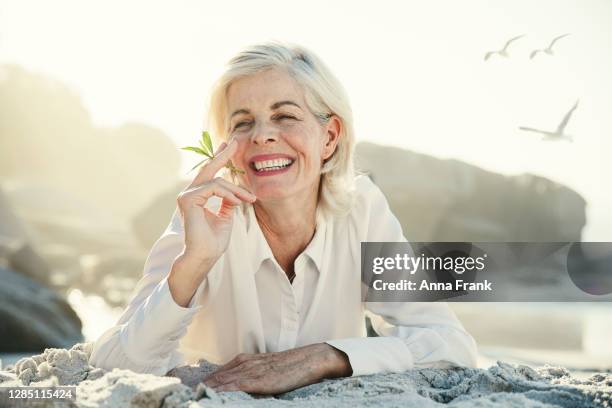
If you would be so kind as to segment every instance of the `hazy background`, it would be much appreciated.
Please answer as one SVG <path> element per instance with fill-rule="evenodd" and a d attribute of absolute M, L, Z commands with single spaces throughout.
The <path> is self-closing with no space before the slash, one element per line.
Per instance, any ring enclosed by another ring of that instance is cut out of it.
<path fill-rule="evenodd" d="M 201 130 L 208 90 L 230 56 L 248 43 L 271 39 L 293 41 L 312 48 L 327 62 L 347 88 L 353 106 L 358 138 L 405 147 L 438 156 L 459 158 L 502 173 L 534 172 L 573 187 L 590 202 L 584 240 L 611 240 L 612 220 L 605 209 L 612 206 L 610 190 L 605 188 L 604 175 L 612 173 L 612 163 L 603 155 L 612 151 L 612 29 L 612 1 L 463 1 L 381 2 L 315 1 L 290 6 L 282 1 L 233 2 L 191 1 L 165 2 L 121 1 L 3 1 L 0 13 L 0 56 L 2 63 L 14 63 L 67 84 L 82 100 L 95 127 L 117 127 L 126 122 L 139 121 L 162 131 L 178 145 L 190 144 Z M 577 98 L 582 102 L 567 128 L 575 137 L 575 143 L 541 143 L 538 136 L 517 131 L 519 124 L 553 130 Z M 531 62 L 527 56 L 532 49 L 545 47 L 556 34 L 573 33 L 558 43 L 556 57 L 539 56 Z M 484 52 L 501 48 L 506 40 L 521 33 L 527 36 L 510 46 L 511 58 L 483 61 Z M 193 160 L 184 152 L 182 169 L 188 170 Z"/>
<path fill-rule="evenodd" d="M 577 228 L 583 241 L 610 241 L 612 237 L 612 198 L 608 179 L 612 172 L 612 75 L 612 1 L 379 1 L 375 2 L 187 1 L 167 2 L 122 1 L 0 1 L 0 7 L 0 185 L 21 226 L 8 228 L 17 236 L 27 236 L 52 270 L 62 270 L 44 283 L 68 298 L 83 320 L 85 337 L 92 340 L 113 322 L 131 290 L 158 227 L 148 229 L 152 213 L 171 215 L 165 210 L 150 210 L 162 199 L 167 204 L 197 158 L 175 148 L 194 143 L 203 128 L 209 89 L 229 58 L 247 44 L 268 40 L 296 42 L 312 49 L 331 67 L 349 92 L 359 141 L 405 149 L 429 160 L 453 159 L 501 175 L 533 174 L 562 185 L 586 201 L 586 226 Z M 559 320 L 557 330 L 575 326 L 574 335 L 563 347 L 579 352 L 584 346 L 583 332 L 610 324 L 609 304 L 579 315 L 573 321 Z M 553 131 L 576 100 L 581 100 L 566 129 L 575 142 L 542 142 L 539 136 L 517 130 L 520 125 Z M 534 328 L 551 319 L 552 309 L 521 308 L 523 323 L 530 312 Z M 547 46 L 553 36 L 572 33 L 555 45 L 555 56 L 541 55 L 530 61 L 530 51 Z M 487 51 L 501 49 L 508 38 L 526 34 L 507 48 L 511 57 L 482 60 Z M 529 344 L 508 344 L 533 348 L 547 348 L 546 335 Z M 516 312 L 510 308 L 491 314 L 491 322 Z M 569 304 L 554 309 L 571 316 L 577 309 Z M 590 350 L 597 350 L 602 331 L 590 340 Z M 580 205 L 568 213 L 579 219 Z M 412 224 L 402 219 L 407 236 Z M 429 172 L 417 175 L 427 184 Z M 168 221 L 158 214 L 154 220 L 162 224 Z M 409 192 L 413 185 L 407 182 L 402 189 Z M 396 180 L 410 176 L 399 172 Z"/>

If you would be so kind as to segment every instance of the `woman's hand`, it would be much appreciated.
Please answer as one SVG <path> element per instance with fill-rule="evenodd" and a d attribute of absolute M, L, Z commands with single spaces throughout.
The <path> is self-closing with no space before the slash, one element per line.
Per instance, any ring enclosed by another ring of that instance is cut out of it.
<path fill-rule="evenodd" d="M 223 143 L 215 153 L 213 158 L 200 168 L 199 172 L 190 185 L 178 195 L 177 202 L 183 221 L 185 233 L 185 247 L 183 257 L 202 262 L 213 263 L 221 256 L 228 246 L 232 225 L 234 207 L 238 205 L 243 201 L 253 202 L 257 199 L 252 193 L 219 177 L 214 178 L 215 174 L 228 163 L 236 151 L 237 142 L 233 139 L 228 145 Z M 208 200 L 213 195 L 223 198 L 220 209 L 216 214 L 204 207 Z"/>
<path fill-rule="evenodd" d="M 241 354 L 202 380 L 204 384 L 218 391 L 243 391 L 256 394 L 278 394 L 318 382 L 323 379 L 350 376 L 353 372 L 346 354 L 323 342 L 311 345 L 280 352 L 253 354 Z"/>
<path fill-rule="evenodd" d="M 234 207 L 238 205 L 243 201 L 254 202 L 256 197 L 245 189 L 235 185 L 219 177 L 215 178 L 216 173 L 229 161 L 236 150 L 236 142 L 232 141 L 229 145 L 222 144 L 215 153 L 213 158 L 200 168 L 199 172 L 190 185 L 180 193 L 177 199 L 178 206 L 183 222 L 185 234 L 183 251 L 174 261 L 168 279 L 170 292 L 175 302 L 182 307 L 187 307 L 197 289 L 217 260 L 227 248 L 231 233 Z M 215 213 L 204 207 L 208 200 L 213 195 L 222 198 L 220 210 Z"/>

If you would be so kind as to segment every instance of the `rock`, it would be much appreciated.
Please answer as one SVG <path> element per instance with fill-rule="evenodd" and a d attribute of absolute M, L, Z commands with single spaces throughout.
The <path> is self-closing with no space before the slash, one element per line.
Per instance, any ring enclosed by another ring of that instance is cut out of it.
<path fill-rule="evenodd" d="M 143 247 L 148 249 L 152 247 L 154 243 L 161 235 L 167 226 L 176 207 L 176 201 L 178 194 L 190 183 L 186 181 L 181 181 L 169 189 L 159 194 L 144 208 L 138 212 L 136 216 L 132 219 L 132 226 L 134 233 Z"/>
<path fill-rule="evenodd" d="M 152 199 L 157 193 L 173 183 L 179 175 L 181 160 L 180 150 L 167 135 L 159 129 L 140 123 L 125 123 L 115 127 L 98 127 L 91 121 L 91 117 L 78 94 L 69 86 L 51 77 L 27 70 L 15 64 L 5 64 L 0 67 L 0 111 L 3 117 L 11 120 L 0 120 L 0 134 L 11 136 L 0 138 L 0 174 L 8 178 L 25 181 L 29 180 L 36 185 L 49 185 L 63 191 L 72 192 L 83 200 L 103 208 L 103 213 L 119 215 L 122 225 L 140 208 Z M 194 133 L 194 142 L 199 135 Z"/>
<path fill-rule="evenodd" d="M 76 405 L 80 407 L 141 407 L 188 408 L 226 406 L 298 406 L 318 408 L 369 406 L 398 407 L 487 406 L 547 407 L 610 406 L 612 389 L 612 373 L 600 373 L 584 379 L 574 377 L 565 368 L 549 366 L 534 368 L 527 366 L 509 364 L 501 361 L 487 369 L 456 367 L 446 369 L 416 368 L 400 373 L 379 374 L 326 380 L 272 397 L 253 395 L 243 392 L 218 392 L 198 383 L 193 390 L 194 379 L 217 367 L 202 360 L 194 366 L 177 367 L 165 376 L 135 373 L 129 370 L 115 369 L 109 372 L 102 372 L 88 365 L 86 357 L 91 351 L 91 343 L 77 344 L 71 350 L 47 350 L 43 354 L 20 360 L 17 364 L 18 378 L 6 372 L 0 372 L 7 379 L 0 388 L 0 403 L 4 386 L 21 386 L 27 380 L 32 387 L 55 386 L 70 383 L 77 386 Z M 59 375 L 40 375 L 41 368 L 52 362 Z"/>
<path fill-rule="evenodd" d="M 61 245 L 70 247 L 82 254 L 116 250 L 124 250 L 128 248 L 137 248 L 137 243 L 131 232 L 118 217 L 96 204 L 92 204 L 70 191 L 65 191 L 57 187 L 40 184 L 30 184 L 23 182 L 12 182 L 5 187 L 5 192 L 16 212 L 29 228 L 37 246 L 56 245 Z"/>
<path fill-rule="evenodd" d="M 447 241 L 500 242 L 540 241 L 547 242 L 580 241 L 582 230 L 586 223 L 585 200 L 575 191 L 542 177 L 526 174 L 510 177 L 494 173 L 457 160 L 445 160 L 397 148 L 362 142 L 356 148 L 357 169 L 368 174 L 385 194 L 394 213 L 402 224 L 407 240 L 416 242 Z M 150 248 L 163 232 L 176 206 L 176 197 L 187 183 L 182 182 L 159 195 L 132 220 L 134 232 L 144 248 Z"/>
<path fill-rule="evenodd" d="M 37 383 L 52 378 L 57 380 L 58 385 L 74 385 L 78 384 L 86 379 L 91 380 L 99 378 L 106 372 L 104 370 L 90 366 L 89 361 L 93 348 L 93 343 L 79 343 L 74 345 L 71 349 L 47 348 L 43 353 L 20 359 L 15 365 L 13 370 L 18 379 L 24 384 Z"/>
<path fill-rule="evenodd" d="M 45 262 L 32 247 L 31 242 L 30 233 L 27 229 L 25 224 L 13 209 L 9 199 L 2 189 L 0 189 L 0 259 L 4 260 L 10 269 L 21 273 L 43 284 L 48 285 L 50 280 L 50 270 L 48 266 Z"/>
<path fill-rule="evenodd" d="M 215 371 L 218 367 L 218 365 L 212 364 L 204 360 L 200 360 L 197 364 L 178 367 L 171 370 L 167 375 L 179 378 L 182 383 L 192 388 L 196 388 L 201 382 L 203 378 Z"/>
<path fill-rule="evenodd" d="M 460 161 L 449 159 L 445 160 L 393 147 L 381 146 L 369 143 L 358 143 L 356 150 L 357 168 L 372 175 L 373 179 L 385 194 L 393 211 L 401 223 L 406 237 L 409 241 L 518 242 L 551 242 L 580 241 L 582 230 L 586 223 L 585 200 L 575 191 L 542 177 L 526 174 L 510 177 L 494 173 Z"/>
<path fill-rule="evenodd" d="M 50 286 L 52 272 L 50 268 L 43 258 L 34 250 L 30 244 L 23 244 L 9 255 L 8 256 L 8 267 L 12 270 L 16 271 L 46 286 Z"/>
<path fill-rule="evenodd" d="M 0 330 L 3 334 L 0 338 L 0 348 L 5 352 L 36 351 L 49 347 L 66 347 L 82 340 L 81 330 L 82 324 L 76 313 L 64 299 L 54 292 L 31 279 L 1 266 L 0 268 Z"/>
<path fill-rule="evenodd" d="M 91 293 L 95 293 L 101 296 L 113 307 L 117 306 L 122 307 L 126 304 L 133 294 L 134 287 L 142 275 L 147 253 L 141 250 L 128 253 L 111 253 L 95 255 L 82 256 L 81 263 L 83 269 L 82 278 L 79 284 L 80 288 L 85 291 Z"/>
<path fill-rule="evenodd" d="M 190 388 L 181 384 L 179 379 L 170 377 L 161 377 L 149 374 L 140 374 L 127 370 L 115 369 L 94 381 L 85 380 L 77 387 L 77 402 L 80 406 L 97 407 L 161 407 L 165 400 L 171 397 L 176 407 L 181 402 L 189 401 L 193 394 Z"/>
<path fill-rule="evenodd" d="M 80 262 L 81 256 L 77 250 L 71 246 L 59 244 L 51 244 L 39 245 L 37 248 L 38 252 L 49 266 L 53 272 L 51 276 L 51 285 L 56 288 L 66 289 L 70 287 L 80 285 L 83 273 L 83 268 Z"/>
<path fill-rule="evenodd" d="M 26 227 L 22 220 L 17 216 L 7 195 L 4 193 L 2 188 L 0 188 L 0 236 L 3 240 L 10 241 L 14 240 L 19 241 L 27 241 L 29 238 Z"/>
<path fill-rule="evenodd" d="M 15 381 L 17 380 L 17 376 L 13 373 L 5 371 L 0 371 L 0 384 L 9 381 Z M 2 367 L 0 367 L 0 370 L 2 370 Z"/>

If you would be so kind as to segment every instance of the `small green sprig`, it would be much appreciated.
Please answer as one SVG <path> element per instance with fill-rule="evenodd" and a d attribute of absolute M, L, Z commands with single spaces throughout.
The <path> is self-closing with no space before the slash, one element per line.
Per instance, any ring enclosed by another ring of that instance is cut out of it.
<path fill-rule="evenodd" d="M 195 165 L 190 171 L 194 171 L 193 170 L 207 161 L 212 159 L 215 157 L 211 139 L 210 135 L 208 131 L 203 131 L 201 139 L 199 141 L 199 147 L 194 146 L 190 146 L 182 147 L 181 150 L 191 151 L 202 155 L 207 157 Z M 237 174 L 245 174 L 244 170 L 237 168 L 232 164 L 231 160 L 224 166 L 230 170 L 233 176 Z"/>

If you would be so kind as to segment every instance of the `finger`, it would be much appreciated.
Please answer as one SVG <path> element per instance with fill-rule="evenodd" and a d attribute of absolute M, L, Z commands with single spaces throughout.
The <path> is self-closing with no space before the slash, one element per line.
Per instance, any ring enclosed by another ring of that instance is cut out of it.
<path fill-rule="evenodd" d="M 240 186 L 238 186 L 226 180 L 221 177 L 217 177 L 212 180 L 210 180 L 200 185 L 193 186 L 183 191 L 182 194 L 184 194 L 201 191 L 201 192 L 205 193 L 207 199 L 209 197 L 208 193 L 210 189 L 216 186 L 225 189 L 241 199 L 243 201 L 254 202 L 257 198 L 255 195 L 246 189 Z"/>
<path fill-rule="evenodd" d="M 214 387 L 233 382 L 237 381 L 241 375 L 237 375 L 235 372 L 229 373 L 226 371 L 217 370 L 204 378 L 202 381 L 204 384 L 210 387 Z"/>
<path fill-rule="evenodd" d="M 243 200 L 238 197 L 230 190 L 218 183 L 208 183 L 203 185 L 187 190 L 180 194 L 178 201 L 179 206 L 186 209 L 194 205 L 197 206 L 203 206 L 212 195 L 217 196 L 227 200 L 234 205 L 238 205 L 242 203 Z"/>
<path fill-rule="evenodd" d="M 237 375 L 244 375 L 244 372 L 248 369 L 242 364 L 252 361 L 252 355 L 241 353 L 224 365 L 220 367 L 212 373 L 205 377 L 204 376 L 203 383 L 212 387 L 236 380 Z"/>
<path fill-rule="evenodd" d="M 223 199 L 219 210 L 217 216 L 224 218 L 229 219 L 233 217 L 233 209 L 237 206 L 228 200 Z"/>
<path fill-rule="evenodd" d="M 215 153 L 215 157 L 207 162 L 206 164 L 201 167 L 192 184 L 195 185 L 201 184 L 213 178 L 219 170 L 223 168 L 229 161 L 237 149 L 237 143 L 234 139 L 222 149 L 218 149 L 218 153 Z"/>
<path fill-rule="evenodd" d="M 201 175 L 202 171 L 202 169 L 206 166 L 200 166 L 196 175 L 187 188 L 191 188 L 194 186 L 201 184 L 206 181 Z M 223 142 L 217 149 L 213 154 L 213 156 L 215 156 L 227 146 L 227 143 Z M 208 159 L 204 159 L 201 163 L 206 161 Z"/>
<path fill-rule="evenodd" d="M 207 386 L 213 387 L 217 386 L 236 381 L 241 376 L 240 370 L 239 372 L 229 371 L 218 371 L 211 374 L 203 379 L 204 384 L 209 385 Z M 241 367 L 234 367 L 234 369 L 239 368 Z"/>
<path fill-rule="evenodd" d="M 223 142 L 217 149 L 214 153 L 215 156 L 227 146 L 227 143 L 225 142 Z"/>
<path fill-rule="evenodd" d="M 215 179 L 222 185 L 227 188 L 231 191 L 236 195 L 246 200 L 247 201 L 252 202 L 256 201 L 257 197 L 252 193 L 246 189 L 240 186 L 234 184 L 222 178 Z"/>
<path fill-rule="evenodd" d="M 212 374 L 203 379 L 202 382 L 205 385 L 209 387 L 213 388 L 217 387 L 221 385 L 221 382 L 216 379 L 217 378 L 212 377 Z"/>
<path fill-rule="evenodd" d="M 218 368 L 215 372 L 216 373 L 220 373 L 236 367 L 247 361 L 251 360 L 251 355 L 250 355 L 246 353 L 240 353 L 227 363 Z"/>
<path fill-rule="evenodd" d="M 243 391 L 248 392 L 247 390 L 241 387 L 242 383 L 234 382 L 232 382 L 232 383 L 220 385 L 215 387 L 211 387 L 216 391 L 220 392 L 239 391 Z"/>
<path fill-rule="evenodd" d="M 242 379 L 253 378 L 257 378 L 263 374 L 260 369 L 252 367 L 246 367 L 243 365 L 238 366 L 224 371 L 218 375 L 213 377 L 216 384 L 216 386 L 223 385 L 230 383 L 235 382 Z"/>
<path fill-rule="evenodd" d="M 215 185 L 212 190 L 215 195 L 223 198 L 223 202 L 224 201 L 228 202 L 235 206 L 240 204 L 244 201 L 239 197 L 237 196 L 230 190 L 221 185 Z"/>

